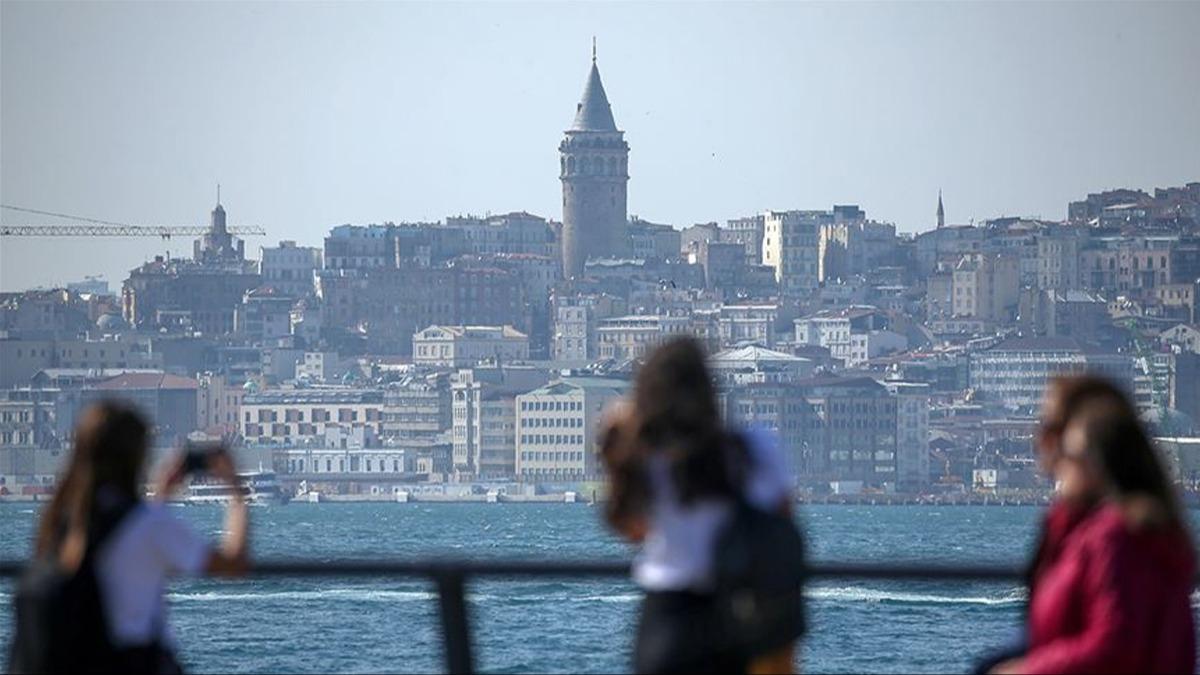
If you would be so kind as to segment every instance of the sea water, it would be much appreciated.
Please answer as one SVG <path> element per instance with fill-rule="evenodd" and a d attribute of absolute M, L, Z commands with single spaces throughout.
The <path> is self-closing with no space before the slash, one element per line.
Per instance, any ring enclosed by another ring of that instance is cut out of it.
<path fill-rule="evenodd" d="M 182 661 L 190 672 L 426 672 L 444 669 L 435 591 L 428 581 L 359 577 L 236 581 L 181 581 L 168 588 L 170 622 L 178 639 Z M 597 509 L 583 504 L 292 504 L 251 509 L 254 557 L 307 559 L 459 557 L 472 559 L 627 560 L 634 550 L 604 530 Z M 1016 636 L 1024 597 L 1014 583 L 881 581 L 817 581 L 808 589 L 810 630 L 799 653 L 806 672 L 940 672 L 969 670 L 976 657 Z M 476 580 L 467 589 L 476 667 L 489 672 L 616 672 L 628 670 L 639 593 L 626 579 Z M 1030 551 L 1040 511 L 1036 508 L 1005 506 L 804 506 L 799 514 L 814 561 L 1020 565 Z M 27 557 L 38 508 L 27 504 L 0 504 L 0 559 Z M 174 512 L 214 539 L 220 536 L 223 512 L 220 506 L 180 506 Z M 0 644 L 7 645 L 11 630 L 12 581 L 0 581 Z"/>

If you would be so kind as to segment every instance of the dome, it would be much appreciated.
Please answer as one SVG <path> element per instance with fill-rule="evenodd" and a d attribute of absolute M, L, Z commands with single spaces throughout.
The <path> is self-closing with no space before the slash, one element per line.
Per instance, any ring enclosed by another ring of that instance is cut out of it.
<path fill-rule="evenodd" d="M 1143 423 L 1149 427 L 1152 434 L 1170 436 L 1193 435 L 1195 428 L 1195 422 L 1189 415 L 1173 408 L 1164 408 L 1160 406 L 1152 406 L 1141 413 L 1139 417 Z"/>
<path fill-rule="evenodd" d="M 111 332 L 126 329 L 127 325 L 123 318 L 119 314 L 113 313 L 106 313 L 99 317 L 96 322 L 97 328 L 103 331 L 107 331 Z"/>

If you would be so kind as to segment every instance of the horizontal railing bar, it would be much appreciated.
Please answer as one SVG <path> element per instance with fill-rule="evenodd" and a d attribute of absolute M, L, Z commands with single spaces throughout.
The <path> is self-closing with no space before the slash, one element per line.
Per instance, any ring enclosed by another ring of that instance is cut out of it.
<path fill-rule="evenodd" d="M 481 560 L 432 559 L 416 560 L 297 560 L 278 559 L 255 562 L 248 571 L 248 577 L 330 577 L 385 576 L 420 577 L 436 579 L 450 575 L 462 577 L 613 577 L 626 576 L 630 573 L 630 563 L 622 561 L 597 562 L 583 561 Z M 810 564 L 808 571 L 809 578 L 858 578 L 862 579 L 1020 581 L 1024 574 L 1016 567 L 909 563 L 900 564 L 884 563 L 823 562 Z M 17 576 L 24 567 L 24 561 L 0 561 L 0 578 Z"/>

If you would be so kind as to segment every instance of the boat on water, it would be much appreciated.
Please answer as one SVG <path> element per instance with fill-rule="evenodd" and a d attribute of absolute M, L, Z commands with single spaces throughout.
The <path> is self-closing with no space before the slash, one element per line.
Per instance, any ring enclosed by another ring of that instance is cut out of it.
<path fill-rule="evenodd" d="M 263 505 L 283 503 L 287 500 L 280 487 L 275 473 L 268 471 L 255 471 L 257 472 L 240 473 L 241 485 L 237 488 L 221 482 L 212 481 L 201 478 L 192 482 L 185 500 L 189 504 L 223 504 L 231 500 L 235 490 L 240 490 L 244 500 L 251 505 Z"/>

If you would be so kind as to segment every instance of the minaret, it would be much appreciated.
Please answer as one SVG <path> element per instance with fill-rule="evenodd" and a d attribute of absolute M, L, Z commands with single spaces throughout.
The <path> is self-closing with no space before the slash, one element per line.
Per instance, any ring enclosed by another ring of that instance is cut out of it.
<path fill-rule="evenodd" d="M 624 250 L 627 225 L 628 146 L 621 131 L 617 129 L 597 66 L 595 44 L 593 40 L 592 65 L 581 101 L 577 106 L 575 119 L 560 145 L 560 177 L 563 189 L 563 222 L 561 242 L 564 278 L 582 276 L 587 258 L 620 255 Z"/>
<path fill-rule="evenodd" d="M 940 229 L 944 227 L 945 217 L 944 209 L 941 190 L 939 189 L 938 203 L 936 212 L 937 222 L 937 228 Z"/>

